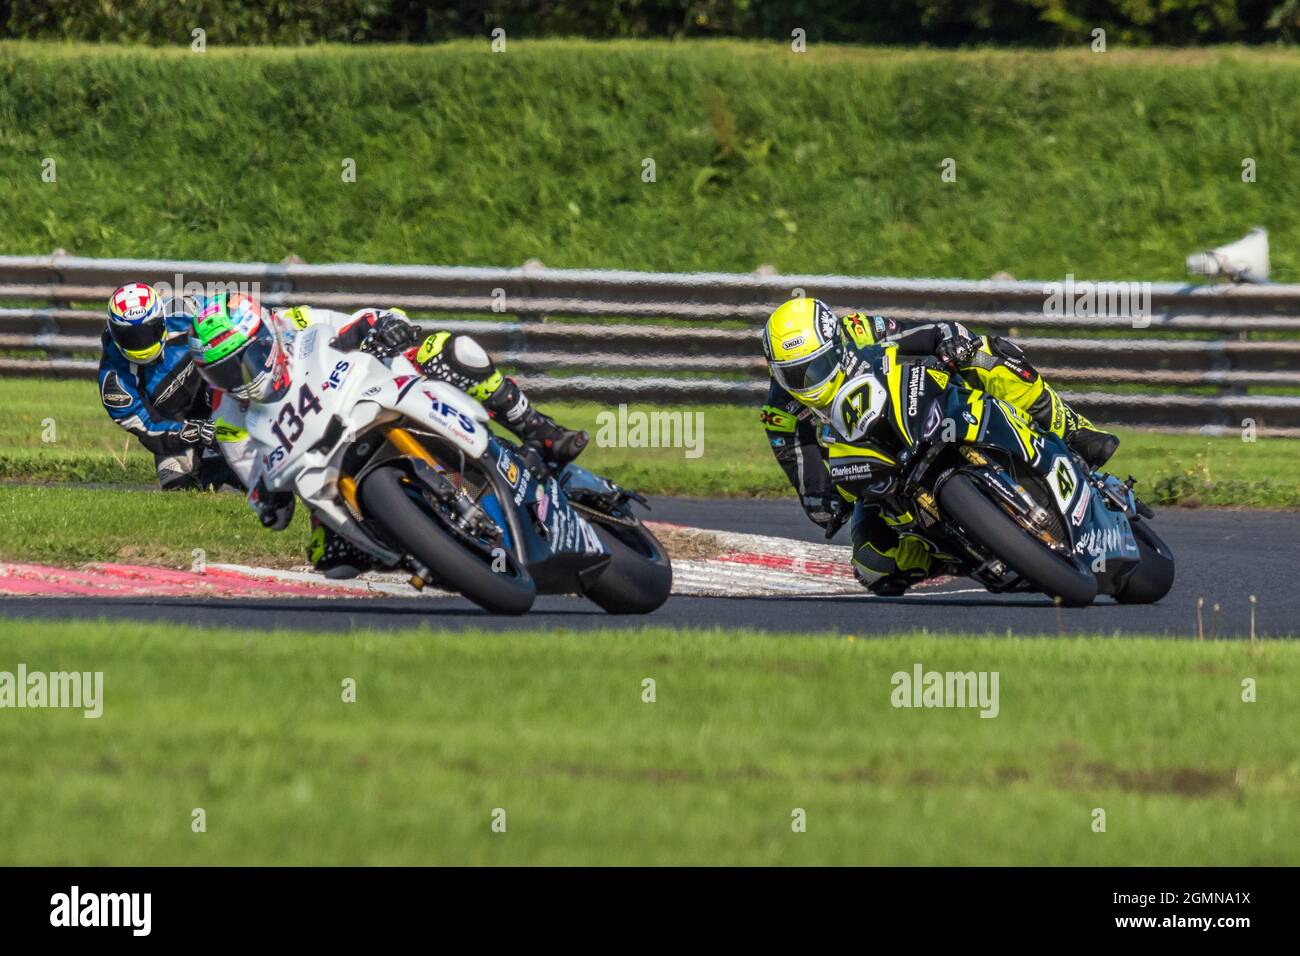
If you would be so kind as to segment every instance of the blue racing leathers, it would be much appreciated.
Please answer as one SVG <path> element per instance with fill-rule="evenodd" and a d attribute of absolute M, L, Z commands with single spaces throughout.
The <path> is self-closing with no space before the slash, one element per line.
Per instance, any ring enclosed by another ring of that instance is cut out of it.
<path fill-rule="evenodd" d="M 167 316 L 163 353 L 153 362 L 140 364 L 127 358 L 106 331 L 102 338 L 102 354 L 98 374 L 100 400 L 111 419 L 139 440 L 155 457 L 160 483 L 164 489 L 213 485 L 230 474 L 215 449 L 216 443 L 210 408 L 210 391 L 197 372 L 186 345 L 191 325 L 189 316 L 179 313 Z"/>

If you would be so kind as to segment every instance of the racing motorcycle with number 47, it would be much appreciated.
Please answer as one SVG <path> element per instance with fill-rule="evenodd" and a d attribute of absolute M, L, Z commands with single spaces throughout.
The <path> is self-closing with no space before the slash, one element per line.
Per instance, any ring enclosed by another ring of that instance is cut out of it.
<path fill-rule="evenodd" d="M 272 492 L 295 492 L 324 524 L 388 566 L 408 568 L 415 588 L 431 584 L 462 594 L 490 612 L 519 615 L 530 608 L 537 593 L 578 593 L 611 613 L 649 613 L 664 603 L 671 589 L 672 573 L 668 553 L 632 510 L 645 499 L 572 463 L 556 468 L 534 450 L 492 434 L 486 410 L 468 394 L 448 384 L 428 379 L 402 354 L 384 362 L 364 352 L 336 350 L 327 327 L 314 325 L 298 333 L 289 354 L 291 391 L 276 403 L 250 406 L 245 425 L 250 437 L 264 449 L 253 478 Z"/>
<path fill-rule="evenodd" d="M 1174 581 L 1174 555 L 1150 525 L 1155 513 L 1134 495 L 1135 481 L 1092 470 L 1063 440 L 1042 430 L 1016 408 L 966 384 L 930 359 L 900 359 L 894 346 L 869 348 L 831 406 L 823 440 L 828 446 L 831 477 L 850 497 L 880 502 L 888 513 L 913 519 L 909 531 L 922 537 L 955 574 L 971 577 L 992 592 L 1038 591 L 1071 606 L 1087 605 L 1102 593 L 1121 603 L 1153 603 L 1166 595 Z"/>

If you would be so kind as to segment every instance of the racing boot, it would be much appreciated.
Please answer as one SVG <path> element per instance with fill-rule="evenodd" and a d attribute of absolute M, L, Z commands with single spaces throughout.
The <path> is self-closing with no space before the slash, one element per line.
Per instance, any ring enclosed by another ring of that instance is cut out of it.
<path fill-rule="evenodd" d="M 548 416 L 530 408 L 526 418 L 517 426 L 511 426 L 522 439 L 538 448 L 546 459 L 554 464 L 562 466 L 574 460 L 584 449 L 589 440 L 589 433 L 584 430 L 570 430 L 561 426 Z"/>
<path fill-rule="evenodd" d="M 1064 437 L 1067 444 L 1094 470 L 1101 468 L 1115 454 L 1120 442 L 1118 436 L 1098 429 L 1089 420 L 1065 405 L 1066 427 Z"/>
<path fill-rule="evenodd" d="M 1109 461 L 1119 446 L 1119 439 L 1116 435 L 1096 429 L 1090 425 L 1079 426 L 1066 436 L 1067 444 L 1094 470 L 1101 468 Z"/>
<path fill-rule="evenodd" d="M 1039 426 L 1059 436 L 1094 470 L 1103 467 L 1117 450 L 1120 442 L 1118 436 L 1098 429 L 1091 421 L 1073 409 L 1045 382 L 1042 392 L 1028 410 L 1030 415 Z"/>
<path fill-rule="evenodd" d="M 916 568 L 895 571 L 880 576 L 873 581 L 868 581 L 857 565 L 854 566 L 855 574 L 859 582 L 877 596 L 894 597 L 900 596 L 913 586 L 924 581 L 946 576 L 960 576 L 961 571 L 955 562 L 935 559 L 928 569 Z"/>
<path fill-rule="evenodd" d="M 913 568 L 905 570 L 897 570 L 893 572 L 879 577 L 869 583 L 863 580 L 862 575 L 858 575 L 859 581 L 865 584 L 870 591 L 878 596 L 889 597 L 895 597 L 903 595 L 910 587 L 926 579 L 928 575 L 926 571 L 918 568 Z"/>
<path fill-rule="evenodd" d="M 532 407 L 526 396 L 513 380 L 506 378 L 483 403 L 512 432 L 527 444 L 536 448 L 545 460 L 560 467 L 572 461 L 583 451 L 589 440 L 589 434 L 584 430 L 569 430 L 558 424 L 551 418 Z"/>
<path fill-rule="evenodd" d="M 322 524 L 312 517 L 312 532 L 308 548 L 308 558 L 315 569 L 331 580 L 353 579 L 366 571 L 382 568 L 382 564 L 372 556 Z"/>
<path fill-rule="evenodd" d="M 493 417 L 504 425 L 527 445 L 533 447 L 544 460 L 562 466 L 575 459 L 589 441 L 588 432 L 567 430 L 532 407 L 527 397 L 512 379 L 506 378 L 495 366 L 487 352 L 471 336 L 443 331 L 429 336 L 418 346 L 413 346 L 407 354 L 430 377 L 449 382 L 481 402 Z"/>

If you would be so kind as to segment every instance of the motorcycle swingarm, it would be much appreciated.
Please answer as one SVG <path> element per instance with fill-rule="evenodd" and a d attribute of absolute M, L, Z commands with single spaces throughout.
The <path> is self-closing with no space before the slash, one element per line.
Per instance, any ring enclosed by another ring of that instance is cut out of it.
<path fill-rule="evenodd" d="M 628 526 L 640 524 L 630 506 L 633 501 L 649 509 L 650 505 L 644 496 L 634 490 L 625 489 L 611 481 L 570 462 L 558 475 L 559 482 L 566 494 L 570 506 Z"/>

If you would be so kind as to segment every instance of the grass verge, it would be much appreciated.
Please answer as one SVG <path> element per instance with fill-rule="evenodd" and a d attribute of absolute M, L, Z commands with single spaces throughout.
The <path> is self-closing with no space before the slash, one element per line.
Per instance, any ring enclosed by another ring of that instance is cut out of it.
<path fill-rule="evenodd" d="M 0 479 L 53 482 L 153 484 L 155 480 L 152 456 L 108 420 L 100 405 L 93 383 L 84 381 L 0 379 L 0 398 L 7 412 L 0 422 Z M 707 406 L 679 410 L 703 415 L 699 457 L 688 457 L 686 448 L 600 447 L 602 404 L 551 402 L 545 407 L 567 425 L 588 428 L 596 439 L 583 458 L 584 465 L 651 494 L 700 496 L 785 497 L 792 492 L 769 452 L 755 409 L 738 406 Z M 1300 440 L 1267 438 L 1248 443 L 1237 437 L 1214 437 L 1121 430 L 1123 444 L 1112 465 L 1115 473 L 1136 475 L 1142 494 L 1154 503 L 1257 507 L 1300 507 L 1300 480 L 1292 465 L 1300 455 Z"/>
<path fill-rule="evenodd" d="M 743 632 L 649 630 L 592 632 L 251 633 L 141 624 L 12 622 L 0 633 L 0 669 L 103 671 L 103 717 L 93 721 L 74 711 L 10 710 L 0 722 L 1 864 L 832 864 L 1293 865 L 1300 862 L 1300 777 L 1292 731 L 1300 719 L 1300 643 L 1199 643 L 1150 639 L 1013 640 L 920 634 L 880 640 L 780 639 Z M 999 672 L 999 713 L 991 720 L 970 709 L 895 709 L 890 676 L 919 662 L 926 670 Z M 1243 678 L 1258 681 L 1258 703 L 1241 702 Z M 204 808 L 208 832 L 191 832 L 192 809 Z M 506 810 L 506 833 L 489 829 L 496 808 Z M 795 808 L 806 811 L 806 833 L 791 831 Z M 1095 807 L 1106 812 L 1106 833 L 1092 831 Z M 346 678 L 355 680 L 356 703 L 341 701 Z M 655 680 L 655 702 L 642 702 L 645 679 Z"/>

